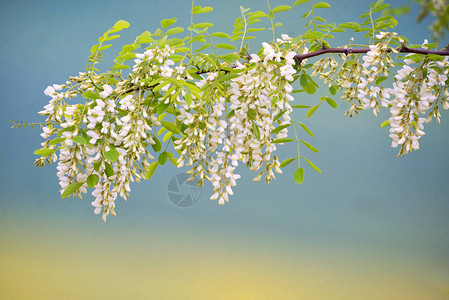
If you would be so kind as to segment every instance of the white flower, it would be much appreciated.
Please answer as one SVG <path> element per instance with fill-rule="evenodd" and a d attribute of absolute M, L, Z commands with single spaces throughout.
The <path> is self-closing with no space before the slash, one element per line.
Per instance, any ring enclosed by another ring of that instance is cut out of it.
<path fill-rule="evenodd" d="M 113 89 L 110 85 L 106 84 L 104 85 L 103 86 L 103 92 L 100 92 L 100 96 L 103 98 L 107 98 L 113 91 Z"/>

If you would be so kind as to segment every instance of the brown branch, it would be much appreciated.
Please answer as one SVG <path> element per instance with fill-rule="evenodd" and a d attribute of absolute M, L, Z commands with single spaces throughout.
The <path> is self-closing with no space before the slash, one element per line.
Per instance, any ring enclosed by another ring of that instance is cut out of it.
<path fill-rule="evenodd" d="M 355 49 L 349 48 L 324 48 L 314 52 L 303 54 L 298 54 L 293 57 L 300 63 L 305 59 L 321 55 L 328 53 L 342 53 L 347 55 L 357 53 L 366 53 L 371 50 L 368 48 Z M 409 48 L 405 46 L 400 47 L 395 49 L 402 53 L 408 53 L 425 54 L 423 55 L 431 54 L 435 54 L 443 56 L 449 56 L 449 49 L 438 51 L 440 50 L 432 50 L 413 48 Z M 391 48 L 386 51 L 388 52 L 392 52 Z"/>

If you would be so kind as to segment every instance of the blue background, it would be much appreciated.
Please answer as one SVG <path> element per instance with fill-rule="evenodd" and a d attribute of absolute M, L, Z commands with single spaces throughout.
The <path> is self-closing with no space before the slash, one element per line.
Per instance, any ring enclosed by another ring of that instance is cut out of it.
<path fill-rule="evenodd" d="M 397 150 L 390 148 L 388 130 L 379 126 L 388 116 L 386 112 L 375 118 L 369 111 L 350 119 L 343 116 L 349 105 L 340 100 L 338 110 L 323 106 L 308 120 L 303 112 L 296 112 L 297 119 L 304 122 L 316 135 L 306 139 L 321 151 L 317 154 L 303 148 L 302 152 L 323 170 L 322 175 L 307 167 L 304 185 L 296 185 L 293 180 L 294 165 L 290 165 L 269 185 L 251 182 L 255 175 L 243 168 L 239 170 L 242 175 L 228 204 L 222 206 L 208 199 L 212 191 L 206 185 L 199 203 L 183 210 L 171 204 L 166 193 L 167 184 L 173 176 L 185 171 L 168 164 L 158 169 L 152 180 L 132 185 L 132 194 L 127 203 L 119 199 L 116 207 L 117 217 L 110 216 L 105 224 L 93 212 L 90 194 L 82 199 L 61 199 L 55 165 L 43 169 L 34 167 L 34 152 L 42 141 L 39 129 L 11 129 L 9 120 L 44 121 L 37 113 L 50 100 L 42 91 L 49 85 L 63 82 L 83 69 L 90 48 L 100 35 L 121 18 L 132 24 L 106 53 L 103 68 L 107 68 L 122 44 L 130 42 L 145 29 L 154 32 L 162 18 L 178 17 L 177 26 L 188 27 L 190 18 L 190 1 L 17 1 L 0 3 L 0 85 L 1 89 L 0 132 L 1 137 L 0 158 L 0 299 L 126 299 L 449 299 L 449 150 L 447 112 L 443 111 L 442 125 L 426 124 L 426 135 L 420 140 L 421 150 L 396 158 Z M 265 1 L 203 1 L 195 4 L 214 7 L 214 12 L 195 17 L 196 22 L 212 21 L 215 31 L 230 32 L 241 5 L 266 11 Z M 331 22 L 359 21 L 359 15 L 369 8 L 369 1 L 330 1 L 332 8 L 323 10 L 322 16 Z M 420 8 L 413 7 L 410 14 L 399 18 L 398 33 L 419 44 L 427 37 L 429 20 L 421 24 L 414 23 Z M 275 20 L 285 23 L 277 32 L 297 36 L 303 32 L 305 6 L 298 6 L 290 11 L 278 14 Z M 319 95 L 296 94 L 297 103 L 314 105 L 319 102 Z M 296 145 L 286 145 L 279 151 L 281 160 L 295 155 Z M 271 39 L 268 30 L 250 43 L 256 53 L 262 41 Z M 352 36 L 343 34 L 335 40 L 335 46 L 342 46 Z M 272 1 L 271 5 L 290 4 L 294 1 Z M 395 5 L 405 4 L 409 1 L 395 1 Z"/>

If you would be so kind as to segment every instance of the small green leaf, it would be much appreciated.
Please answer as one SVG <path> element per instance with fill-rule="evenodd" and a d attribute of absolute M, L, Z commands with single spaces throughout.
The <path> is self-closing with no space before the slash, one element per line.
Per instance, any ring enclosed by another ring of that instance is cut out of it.
<path fill-rule="evenodd" d="M 279 6 L 278 6 L 272 9 L 272 10 L 274 13 L 290 10 L 291 8 L 291 6 L 285 5 L 281 5 Z"/>
<path fill-rule="evenodd" d="M 46 157 L 50 155 L 56 151 L 57 149 L 42 148 L 37 150 L 36 151 L 35 149 L 34 154 L 39 155 L 43 156 L 41 157 Z"/>
<path fill-rule="evenodd" d="M 310 2 L 310 0 L 296 0 L 298 1 L 294 2 L 293 6 L 299 5 L 305 3 Z"/>
<path fill-rule="evenodd" d="M 283 143 L 296 141 L 290 138 L 280 138 L 282 139 L 277 139 L 270 142 L 273 143 Z"/>
<path fill-rule="evenodd" d="M 206 28 L 215 26 L 211 23 L 206 22 L 202 23 L 199 23 L 195 24 L 195 28 Z"/>
<path fill-rule="evenodd" d="M 156 161 L 152 163 L 144 170 L 144 175 L 146 180 L 149 180 L 155 172 L 160 162 Z"/>
<path fill-rule="evenodd" d="M 193 14 L 200 14 L 207 13 L 213 11 L 213 8 L 209 6 L 203 7 L 201 8 L 200 6 L 196 6 L 193 11 Z"/>
<path fill-rule="evenodd" d="M 298 123 L 303 129 L 303 130 L 307 132 L 310 136 L 314 137 L 314 134 L 312 132 L 307 126 L 300 122 L 295 122 Z"/>
<path fill-rule="evenodd" d="M 80 136 L 75 136 L 77 137 L 73 137 L 72 140 L 73 141 L 77 143 L 77 144 L 81 144 L 83 145 L 88 144 L 88 143 L 85 138 Z"/>
<path fill-rule="evenodd" d="M 152 139 L 154 140 L 155 144 L 151 146 L 155 152 L 159 152 L 162 148 L 162 145 L 158 138 L 155 136 L 153 136 Z"/>
<path fill-rule="evenodd" d="M 281 168 L 283 168 L 298 158 L 289 158 L 281 162 L 280 167 Z"/>
<path fill-rule="evenodd" d="M 149 31 L 145 31 L 140 35 L 139 36 L 137 42 L 138 44 L 149 43 L 153 42 L 155 40 L 151 37 L 151 33 Z"/>
<path fill-rule="evenodd" d="M 109 163 L 105 162 L 105 169 L 104 171 L 106 175 L 108 178 L 113 176 L 114 175 L 114 171 L 112 167 Z"/>
<path fill-rule="evenodd" d="M 88 176 L 86 182 L 89 187 L 89 188 L 93 188 L 98 184 L 99 180 L 99 176 L 95 174 L 92 174 Z"/>
<path fill-rule="evenodd" d="M 286 113 L 286 110 L 284 110 L 280 111 L 273 119 L 273 122 L 277 121 L 278 119 Z"/>
<path fill-rule="evenodd" d="M 302 140 L 301 139 L 301 143 L 302 143 L 308 148 L 312 151 L 315 152 L 319 152 L 319 150 L 310 144 Z"/>
<path fill-rule="evenodd" d="M 176 27 L 168 29 L 166 33 L 164 34 L 166 35 L 170 35 L 177 34 L 183 32 L 184 32 L 184 28 L 180 27 Z"/>
<path fill-rule="evenodd" d="M 314 9 L 317 8 L 330 8 L 331 6 L 331 5 L 325 2 L 319 2 L 314 5 Z"/>
<path fill-rule="evenodd" d="M 117 21 L 114 25 L 113 28 L 113 29 L 117 29 L 121 30 L 129 27 L 130 26 L 129 22 L 122 20 Z"/>
<path fill-rule="evenodd" d="M 100 98 L 99 95 L 96 94 L 92 92 L 88 91 L 84 93 L 83 92 L 82 97 L 86 99 L 95 100 Z"/>
<path fill-rule="evenodd" d="M 253 120 L 252 122 L 252 130 L 255 135 L 255 136 L 258 141 L 260 141 L 260 133 L 259 129 L 257 125 Z"/>
<path fill-rule="evenodd" d="M 158 160 L 159 164 L 164 165 L 166 162 L 168 158 L 168 153 L 169 152 L 165 151 L 163 152 L 159 155 Z"/>
<path fill-rule="evenodd" d="M 52 140 L 49 142 L 49 145 L 55 145 L 64 141 L 65 140 L 67 139 L 65 138 L 56 138 Z"/>
<path fill-rule="evenodd" d="M 313 115 L 320 105 L 316 105 L 309 109 L 306 115 L 307 118 L 311 117 Z"/>
<path fill-rule="evenodd" d="M 332 107 L 335 109 L 337 108 L 337 104 L 332 98 L 326 97 L 325 98 L 326 102 Z"/>
<path fill-rule="evenodd" d="M 221 38 L 229 38 L 231 37 L 227 34 L 222 32 L 216 32 L 212 34 L 211 35 L 211 36 Z"/>
<path fill-rule="evenodd" d="M 316 88 L 313 84 L 309 83 L 307 85 L 303 86 L 304 90 L 305 92 L 306 90 L 306 93 L 310 94 L 314 94 L 316 92 Z"/>
<path fill-rule="evenodd" d="M 254 120 L 257 116 L 257 111 L 254 109 L 250 108 L 249 110 L 248 108 L 247 115 L 250 120 Z"/>
<path fill-rule="evenodd" d="M 232 50 L 237 50 L 237 48 L 232 45 L 223 43 L 219 43 L 221 44 L 217 44 L 216 47 L 217 48 Z"/>
<path fill-rule="evenodd" d="M 313 169 L 319 173 L 323 172 L 314 164 L 308 159 L 304 157 L 302 157 Z"/>
<path fill-rule="evenodd" d="M 333 95 L 335 95 L 338 91 L 338 86 L 336 85 L 332 85 L 329 89 L 330 93 Z"/>
<path fill-rule="evenodd" d="M 292 105 L 292 108 L 310 108 L 310 106 L 306 105 Z"/>
<path fill-rule="evenodd" d="M 176 22 L 177 20 L 177 18 L 173 18 L 171 19 L 164 19 L 160 21 L 161 27 L 164 29 L 170 26 Z"/>
<path fill-rule="evenodd" d="M 272 130 L 271 133 L 272 134 L 274 134 L 290 126 L 292 124 L 286 124 L 279 126 Z"/>
<path fill-rule="evenodd" d="M 190 93 L 186 93 L 184 97 L 184 99 L 188 106 L 190 106 L 193 100 L 193 98 L 191 94 Z"/>
<path fill-rule="evenodd" d="M 296 183 L 301 184 L 303 183 L 305 172 L 304 173 L 304 168 L 301 167 L 297 169 L 294 173 L 294 179 Z"/>
<path fill-rule="evenodd" d="M 387 79 L 389 78 L 383 76 L 378 78 L 377 78 L 375 82 L 376 85 L 378 85 Z"/>
<path fill-rule="evenodd" d="M 176 124 L 166 121 L 161 121 L 162 126 L 169 130 L 170 131 L 176 134 L 180 134 L 180 131 Z"/>
<path fill-rule="evenodd" d="M 119 156 L 119 152 L 115 149 L 115 147 L 110 146 L 110 150 L 106 152 L 105 153 L 105 158 L 112 162 L 116 162 L 117 161 Z"/>
<path fill-rule="evenodd" d="M 79 189 L 84 183 L 82 182 L 76 182 L 72 183 L 64 189 L 64 191 L 61 196 L 63 199 L 68 197 Z"/>
<path fill-rule="evenodd" d="M 384 121 L 381 125 L 382 128 L 390 125 L 389 120 L 385 120 L 387 121 Z"/>

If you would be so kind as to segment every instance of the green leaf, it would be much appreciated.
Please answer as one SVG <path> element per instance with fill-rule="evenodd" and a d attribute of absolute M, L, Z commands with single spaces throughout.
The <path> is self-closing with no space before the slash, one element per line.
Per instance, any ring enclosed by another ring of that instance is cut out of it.
<path fill-rule="evenodd" d="M 309 94 L 314 94 L 316 92 L 316 88 L 313 84 L 309 83 L 307 85 L 303 87 L 305 92 Z"/>
<path fill-rule="evenodd" d="M 115 70 L 119 70 L 128 69 L 129 67 L 129 66 L 121 64 L 115 64 L 112 69 Z"/>
<path fill-rule="evenodd" d="M 49 145 L 55 145 L 59 143 L 64 141 L 65 140 L 67 139 L 65 138 L 56 138 L 52 140 L 49 142 Z"/>
<path fill-rule="evenodd" d="M 114 147 L 110 145 L 110 150 L 106 152 L 105 153 L 105 158 L 112 162 L 116 162 L 117 161 L 119 156 L 119 152 Z"/>
<path fill-rule="evenodd" d="M 161 27 L 164 29 L 170 26 L 176 22 L 177 20 L 177 18 L 173 18 L 171 19 L 164 19 L 160 21 Z"/>
<path fill-rule="evenodd" d="M 216 32 L 212 34 L 211 35 L 211 36 L 221 38 L 229 38 L 231 37 L 227 34 L 222 32 Z"/>
<path fill-rule="evenodd" d="M 273 119 L 273 122 L 277 121 L 281 116 L 286 113 L 286 110 L 284 110 L 280 111 Z"/>
<path fill-rule="evenodd" d="M 162 148 L 162 145 L 159 139 L 155 136 L 153 136 L 152 139 L 154 140 L 155 144 L 151 146 L 155 152 L 159 152 Z"/>
<path fill-rule="evenodd" d="M 105 162 L 105 169 L 104 171 L 106 175 L 108 178 L 114 175 L 114 171 L 112 166 L 109 163 Z"/>
<path fill-rule="evenodd" d="M 387 79 L 389 78 L 383 76 L 378 78 L 377 78 L 375 82 L 376 85 L 378 85 Z"/>
<path fill-rule="evenodd" d="M 215 26 L 211 23 L 206 22 L 202 23 L 195 24 L 195 28 L 206 28 Z"/>
<path fill-rule="evenodd" d="M 159 164 L 164 165 L 166 162 L 168 158 L 168 153 L 169 152 L 165 151 L 163 152 L 159 155 L 158 160 Z"/>
<path fill-rule="evenodd" d="M 308 85 L 307 75 L 306 77 L 305 74 L 302 74 L 300 77 L 300 83 L 303 88 Z"/>
<path fill-rule="evenodd" d="M 118 30 L 116 29 L 121 30 L 129 27 L 130 25 L 127 21 L 121 20 L 118 21 L 114 24 L 113 29 Z"/>
<path fill-rule="evenodd" d="M 177 34 L 183 32 L 184 32 L 184 28 L 180 27 L 176 27 L 168 29 L 166 33 L 164 34 L 166 35 L 170 35 Z"/>
<path fill-rule="evenodd" d="M 319 2 L 314 5 L 314 9 L 317 8 L 330 8 L 331 6 L 331 5 L 325 2 Z"/>
<path fill-rule="evenodd" d="M 84 93 L 83 92 L 82 97 L 86 99 L 95 100 L 100 98 L 99 95 L 96 94 L 92 92 L 88 91 Z"/>
<path fill-rule="evenodd" d="M 316 105 L 309 109 L 306 115 L 307 118 L 311 117 L 313 115 L 320 105 Z"/>
<path fill-rule="evenodd" d="M 155 172 L 160 162 L 156 161 L 152 163 L 144 170 L 144 175 L 146 180 L 149 180 Z"/>
<path fill-rule="evenodd" d="M 232 45 L 223 43 L 219 43 L 221 44 L 217 44 L 216 47 L 217 48 L 226 49 L 233 50 L 237 50 L 237 48 Z"/>
<path fill-rule="evenodd" d="M 283 143 L 296 141 L 290 138 L 280 138 L 282 139 L 277 139 L 270 142 L 273 143 Z"/>
<path fill-rule="evenodd" d="M 271 133 L 272 134 L 274 134 L 290 126 L 292 124 L 286 124 L 279 126 L 272 130 Z"/>
<path fill-rule="evenodd" d="M 274 13 L 286 11 L 291 9 L 291 6 L 285 5 L 281 5 L 279 6 L 278 6 L 272 9 L 272 10 Z"/>
<path fill-rule="evenodd" d="M 306 105 L 292 105 L 292 108 L 310 108 L 310 106 Z"/>
<path fill-rule="evenodd" d="M 305 3 L 310 2 L 310 0 L 296 0 L 298 1 L 294 2 L 293 6 L 299 5 Z"/>
<path fill-rule="evenodd" d="M 93 188 L 98 184 L 99 180 L 99 176 L 95 174 L 92 174 L 88 176 L 86 182 L 89 187 L 89 188 Z"/>
<path fill-rule="evenodd" d="M 254 109 L 250 108 L 249 110 L 248 108 L 247 115 L 250 120 L 254 120 L 255 119 L 257 115 L 257 111 Z"/>
<path fill-rule="evenodd" d="M 301 139 L 301 143 L 302 143 L 308 148 L 312 151 L 315 152 L 319 152 L 319 150 L 307 142 L 306 142 L 302 140 Z"/>
<path fill-rule="evenodd" d="M 138 44 L 149 43 L 153 42 L 155 40 L 151 37 L 151 33 L 149 31 L 145 31 L 138 37 L 137 42 Z"/>
<path fill-rule="evenodd" d="M 294 158 L 289 158 L 281 162 L 280 167 L 281 168 L 283 168 L 292 162 L 297 159 L 296 157 Z"/>
<path fill-rule="evenodd" d="M 75 136 L 77 137 L 73 137 L 72 140 L 73 141 L 77 143 L 77 144 L 81 144 L 83 145 L 88 144 L 88 143 L 85 138 L 80 136 Z"/>
<path fill-rule="evenodd" d="M 166 121 L 161 121 L 162 126 L 169 130 L 170 131 L 176 134 L 180 134 L 180 131 L 176 124 Z"/>
<path fill-rule="evenodd" d="M 212 45 L 208 43 L 205 44 L 201 46 L 201 47 L 195 50 L 195 52 L 199 52 L 208 48 Z"/>
<path fill-rule="evenodd" d="M 311 136 L 314 137 L 314 135 L 310 129 L 305 125 L 303 123 L 295 121 L 297 122 L 295 123 L 298 123 L 303 129 L 305 131 Z"/>
<path fill-rule="evenodd" d="M 65 189 L 61 196 L 63 199 L 68 197 L 79 189 L 84 183 L 82 182 L 76 182 L 72 183 L 68 186 Z"/>
<path fill-rule="evenodd" d="M 382 128 L 390 125 L 389 120 L 385 120 L 387 121 L 384 121 L 381 125 Z"/>
<path fill-rule="evenodd" d="M 326 97 L 325 98 L 326 102 L 332 107 L 335 109 L 337 108 L 337 104 L 332 98 Z"/>
<path fill-rule="evenodd" d="M 301 167 L 297 169 L 294 173 L 294 179 L 296 183 L 301 184 L 303 183 L 305 172 L 304 173 L 304 168 Z"/>
<path fill-rule="evenodd" d="M 336 85 L 332 85 L 329 89 L 330 93 L 333 95 L 335 95 L 338 91 L 338 86 Z"/>
<path fill-rule="evenodd" d="M 184 99 L 188 106 L 190 106 L 193 100 L 193 98 L 191 94 L 190 93 L 186 93 L 184 97 Z"/>
<path fill-rule="evenodd" d="M 252 130 L 255 135 L 256 138 L 259 142 L 260 140 L 260 132 L 258 127 L 254 121 L 252 121 Z"/>
<path fill-rule="evenodd" d="M 314 164 L 308 159 L 304 157 L 302 157 L 313 169 L 319 173 L 323 172 Z"/>
<path fill-rule="evenodd" d="M 34 151 L 34 154 L 39 155 L 43 156 L 41 157 L 46 157 L 50 155 L 56 151 L 58 149 L 41 148 L 42 149 L 38 149 Z"/>
<path fill-rule="evenodd" d="M 200 6 L 196 6 L 193 11 L 193 14 L 200 14 L 207 13 L 213 11 L 213 8 L 209 6 L 203 7 L 201 8 Z"/>

